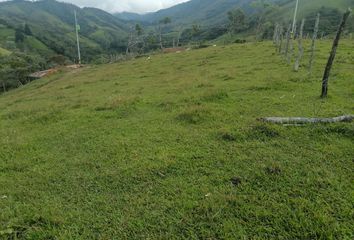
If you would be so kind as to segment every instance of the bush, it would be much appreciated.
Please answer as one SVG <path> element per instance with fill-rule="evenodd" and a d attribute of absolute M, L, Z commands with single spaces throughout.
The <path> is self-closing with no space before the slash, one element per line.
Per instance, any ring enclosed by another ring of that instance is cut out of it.
<path fill-rule="evenodd" d="M 46 61 L 42 58 L 36 55 L 29 55 L 22 53 L 12 53 L 11 55 L 5 56 L 0 57 L 0 84 L 3 91 L 10 89 L 15 88 L 21 85 L 23 85 L 29 82 L 28 74 L 44 69 L 47 66 Z"/>
<path fill-rule="evenodd" d="M 242 44 L 246 43 L 246 40 L 242 39 L 237 39 L 233 42 L 238 44 Z"/>

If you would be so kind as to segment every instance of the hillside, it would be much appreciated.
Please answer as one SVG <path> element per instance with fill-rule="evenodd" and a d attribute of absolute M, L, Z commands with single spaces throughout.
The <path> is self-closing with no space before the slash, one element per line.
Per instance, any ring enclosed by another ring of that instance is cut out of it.
<path fill-rule="evenodd" d="M 299 73 L 295 73 L 269 42 L 222 46 L 165 55 L 158 55 L 115 64 L 87 67 L 72 71 L 65 70 L 47 78 L 36 81 L 0 96 L 0 238 L 7 239 L 317 239 L 351 239 L 353 235 L 352 213 L 353 191 L 354 123 L 295 126 L 277 126 L 260 123 L 255 119 L 266 116 L 279 116 L 330 117 L 345 114 L 353 114 L 354 41 L 345 40 L 340 45 L 330 81 L 330 97 L 324 101 L 319 98 L 321 79 L 332 41 L 322 41 L 318 43 L 313 75 L 309 77 L 306 68 L 309 52 Z M 309 41 L 304 46 L 309 49 Z"/>
<path fill-rule="evenodd" d="M 11 53 L 11 52 L 5 49 L 1 48 L 0 49 L 0 56 L 3 55 L 7 55 Z"/>
<path fill-rule="evenodd" d="M 82 53 L 84 60 L 90 60 L 99 54 L 104 53 L 121 52 L 126 44 L 126 39 L 127 35 L 125 23 L 119 20 L 108 13 L 97 9 L 89 8 L 85 8 L 81 9 L 71 4 L 62 3 L 51 0 L 35 1 L 37 2 L 21 1 L 0 2 L 0 46 L 4 48 L 10 49 L 14 48 L 27 49 L 35 53 L 50 56 L 54 53 L 66 56 L 71 60 L 76 59 L 76 42 L 74 30 L 74 11 L 77 10 L 78 20 L 81 28 L 80 35 L 81 39 Z M 26 23 L 32 32 L 32 36 L 26 35 L 26 41 L 22 44 L 15 43 L 15 39 L 14 35 L 16 29 L 24 32 L 23 28 Z"/>

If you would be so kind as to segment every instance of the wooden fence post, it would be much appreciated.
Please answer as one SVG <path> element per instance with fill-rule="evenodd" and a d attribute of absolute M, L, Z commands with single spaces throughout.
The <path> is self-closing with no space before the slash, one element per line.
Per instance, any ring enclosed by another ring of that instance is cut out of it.
<path fill-rule="evenodd" d="M 313 73 L 312 72 L 312 69 L 314 60 L 315 52 L 315 45 L 318 34 L 320 18 L 320 13 L 318 13 L 317 16 L 314 28 L 313 39 L 312 37 L 311 52 L 309 66 L 309 74 Z"/>
<path fill-rule="evenodd" d="M 329 57 L 328 62 L 325 69 L 324 76 L 322 82 L 322 89 L 321 98 L 326 98 L 328 94 L 328 82 L 333 63 L 335 58 L 337 49 L 339 44 L 340 38 L 343 31 L 346 23 L 348 19 L 351 12 L 351 11 L 350 7 L 344 14 L 333 43 L 332 50 Z"/>
<path fill-rule="evenodd" d="M 276 41 L 278 32 L 278 25 L 276 22 L 274 29 L 273 40 L 273 44 L 276 45 Z"/>
<path fill-rule="evenodd" d="M 289 53 L 290 44 L 291 32 L 291 27 L 292 27 L 290 23 L 286 33 L 286 40 L 285 55 L 286 59 L 289 59 L 289 55 L 288 57 Z"/>
<path fill-rule="evenodd" d="M 298 45 L 299 49 L 298 56 L 295 62 L 294 69 L 296 71 L 300 70 L 299 69 L 299 65 L 300 67 L 301 60 L 303 56 L 304 51 L 302 43 L 303 37 L 303 32 L 305 21 L 305 19 L 303 19 L 301 23 L 300 32 L 298 38 Z"/>
<path fill-rule="evenodd" d="M 280 53 L 282 53 L 283 39 L 283 30 L 284 32 L 283 27 L 281 24 L 279 27 L 279 44 L 278 48 L 279 46 L 278 51 Z"/>

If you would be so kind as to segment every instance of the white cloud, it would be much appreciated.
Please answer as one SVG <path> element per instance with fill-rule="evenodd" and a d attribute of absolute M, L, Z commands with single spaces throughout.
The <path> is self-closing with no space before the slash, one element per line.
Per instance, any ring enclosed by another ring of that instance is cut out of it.
<path fill-rule="evenodd" d="M 59 1 L 72 3 L 81 7 L 92 7 L 99 8 L 108 12 L 112 13 L 125 11 L 139 13 L 143 13 L 156 11 L 162 9 L 167 8 L 180 3 L 190 1 L 188 0 L 57 0 Z M 6 1 L 8 0 L 0 0 L 0 2 Z"/>
<path fill-rule="evenodd" d="M 99 8 L 112 13 L 116 12 L 120 12 L 124 11 L 142 13 L 156 11 L 160 9 L 166 8 L 180 3 L 188 1 L 189 0 L 61 0 L 59 1 L 69 2 L 77 5 L 81 7 L 94 7 Z"/>

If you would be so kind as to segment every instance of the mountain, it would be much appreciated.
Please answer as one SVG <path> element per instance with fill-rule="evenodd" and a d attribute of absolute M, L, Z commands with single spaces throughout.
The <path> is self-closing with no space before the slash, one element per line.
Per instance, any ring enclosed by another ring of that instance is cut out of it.
<path fill-rule="evenodd" d="M 304 17 L 306 21 L 305 24 L 305 32 L 310 33 L 313 31 L 313 26 L 314 26 L 317 13 L 320 13 L 320 22 L 319 27 L 320 33 L 325 35 L 332 34 L 337 30 L 340 21 L 342 17 L 343 12 L 350 7 L 354 7 L 354 0 L 313 0 L 309 1 L 300 1 L 297 20 L 298 19 L 299 23 Z M 294 12 L 295 6 L 295 1 L 289 1 L 283 0 L 278 2 L 278 7 L 273 11 L 268 14 L 267 18 L 271 20 L 273 23 L 276 22 L 286 25 L 292 20 L 291 15 L 292 17 Z M 351 32 L 354 31 L 354 19 L 352 14 L 347 23 L 346 29 Z"/>
<path fill-rule="evenodd" d="M 257 10 L 254 5 L 261 2 L 267 2 L 274 5 L 276 7 L 268 14 L 269 20 L 280 20 L 287 21 L 292 19 L 295 6 L 295 0 L 269 0 L 267 1 L 255 0 L 192 0 L 187 2 L 179 4 L 170 8 L 151 13 L 141 15 L 134 13 L 129 13 L 125 12 L 115 14 L 116 17 L 123 20 L 146 22 L 152 24 L 156 23 L 161 19 L 165 17 L 170 17 L 174 25 L 182 25 L 187 26 L 196 23 L 206 26 L 222 24 L 227 20 L 227 12 L 236 8 L 241 8 L 249 15 L 256 12 Z M 313 0 L 309 1 L 300 1 L 299 10 L 299 17 L 304 17 L 315 12 L 317 12 L 323 7 L 330 9 L 335 9 L 342 11 L 350 7 L 354 7 L 354 0 Z"/>
<path fill-rule="evenodd" d="M 300 1 L 298 14 L 299 13 L 299 18 L 305 17 L 309 14 L 316 12 L 320 9 L 323 8 L 337 9 L 341 11 L 348 9 L 348 7 L 354 7 L 354 0 L 313 0 L 307 1 L 309 0 L 305 1 Z M 295 5 L 295 1 L 283 0 L 279 2 L 280 9 L 278 17 L 280 17 L 284 19 L 289 19 L 289 16 L 292 16 L 294 9 Z"/>
<path fill-rule="evenodd" d="M 144 13 L 144 15 L 136 13 L 128 12 L 124 11 L 126 12 L 115 13 L 114 15 L 119 19 L 121 19 L 127 21 L 138 21 L 136 20 L 143 22 L 146 15 Z M 150 14 L 152 14 L 151 12 Z"/>
<path fill-rule="evenodd" d="M 127 32 L 127 28 L 124 21 L 120 20 L 108 13 L 98 9 L 92 8 L 80 8 L 71 4 L 58 2 L 53 0 L 48 0 L 32 2 L 19 0 L 0 3 L 0 47 L 10 50 L 17 47 L 30 52 L 36 52 L 42 55 L 47 55 L 58 54 L 66 56 L 73 60 L 76 56 L 76 44 L 74 16 L 74 11 L 76 11 L 79 25 L 80 25 L 80 40 L 83 58 L 89 60 L 98 54 L 122 51 L 126 42 Z M 16 41 L 15 35 L 17 31 L 24 35 L 23 41 Z M 30 30 L 30 34 L 26 33 L 24 27 L 26 24 Z"/>
<path fill-rule="evenodd" d="M 161 19 L 165 17 L 172 17 L 172 24 L 179 25 L 191 25 L 195 23 L 206 25 L 216 25 L 225 22 L 227 16 L 227 12 L 235 8 L 241 8 L 249 13 L 254 11 L 254 8 L 252 8 L 252 3 L 255 1 L 245 0 L 192 0 L 187 2 L 179 4 L 170 8 L 161 10 L 156 12 L 142 15 L 130 13 L 121 13 L 115 14 L 118 18 L 126 20 L 131 20 L 147 22 L 152 24 L 157 22 Z"/>

